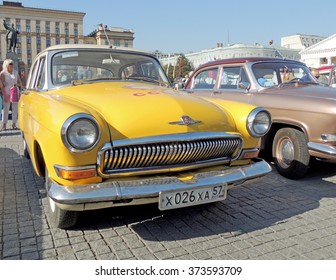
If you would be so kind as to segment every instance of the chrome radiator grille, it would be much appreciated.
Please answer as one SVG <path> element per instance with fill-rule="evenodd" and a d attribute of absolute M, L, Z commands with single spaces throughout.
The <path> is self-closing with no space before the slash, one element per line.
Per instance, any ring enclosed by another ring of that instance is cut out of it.
<path fill-rule="evenodd" d="M 234 135 L 229 137 L 206 138 L 198 139 L 191 139 L 175 141 L 168 141 L 155 143 L 141 143 L 125 145 L 115 147 L 109 146 L 104 148 L 101 152 L 99 163 L 100 172 L 105 175 L 128 173 L 140 174 L 147 173 L 154 170 L 159 171 L 179 169 L 187 169 L 191 167 L 204 166 L 219 162 L 224 163 L 230 161 L 234 156 L 238 155 L 242 146 L 242 139 L 238 136 Z"/>

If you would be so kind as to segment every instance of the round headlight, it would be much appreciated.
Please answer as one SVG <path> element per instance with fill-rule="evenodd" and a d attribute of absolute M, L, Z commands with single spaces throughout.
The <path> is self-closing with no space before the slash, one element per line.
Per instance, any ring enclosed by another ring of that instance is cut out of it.
<path fill-rule="evenodd" d="M 64 143 L 66 147 L 70 150 L 74 152 L 82 152 L 87 151 L 93 148 L 97 143 L 99 139 L 100 133 L 99 127 L 97 123 L 93 117 L 89 115 L 85 114 L 78 114 L 72 116 L 66 120 L 62 128 L 61 134 Z"/>
<path fill-rule="evenodd" d="M 259 137 L 263 136 L 267 133 L 270 128 L 271 124 L 271 117 L 270 113 L 266 110 L 262 108 L 255 108 L 249 115 L 247 119 L 247 128 L 249 133 L 254 137 Z"/>

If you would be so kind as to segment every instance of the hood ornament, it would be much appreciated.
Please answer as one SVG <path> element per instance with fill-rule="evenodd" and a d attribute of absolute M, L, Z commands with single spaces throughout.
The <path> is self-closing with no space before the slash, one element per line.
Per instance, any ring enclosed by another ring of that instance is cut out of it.
<path fill-rule="evenodd" d="M 193 120 L 193 119 L 186 115 L 182 115 L 184 116 L 181 116 L 180 121 L 170 122 L 169 123 L 169 124 L 174 125 L 185 125 L 187 126 L 192 125 L 197 123 L 201 123 L 201 121 L 197 120 Z"/>

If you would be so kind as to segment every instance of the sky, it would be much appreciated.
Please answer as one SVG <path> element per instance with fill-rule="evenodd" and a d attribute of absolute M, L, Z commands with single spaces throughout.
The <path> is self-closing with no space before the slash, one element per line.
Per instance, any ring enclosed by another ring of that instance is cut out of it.
<path fill-rule="evenodd" d="M 277 47 L 281 45 L 281 37 L 293 35 L 298 33 L 328 37 L 336 33 L 336 28 L 334 22 L 334 17 L 336 6 L 336 0 L 297 0 L 293 1 L 255 0 L 167 0 L 163 1 L 159 0 L 61 0 L 54 1 L 31 0 L 11 0 L 15 2 L 21 2 L 23 6 L 30 7 L 73 11 L 86 13 L 84 20 L 84 36 L 95 30 L 100 23 L 113 27 L 120 27 L 134 30 L 134 48 L 150 51 L 158 50 L 164 53 L 189 53 L 214 48 L 217 43 L 230 44 L 242 43 L 247 44 L 253 44 L 257 43 L 267 45 L 271 39 Z"/>

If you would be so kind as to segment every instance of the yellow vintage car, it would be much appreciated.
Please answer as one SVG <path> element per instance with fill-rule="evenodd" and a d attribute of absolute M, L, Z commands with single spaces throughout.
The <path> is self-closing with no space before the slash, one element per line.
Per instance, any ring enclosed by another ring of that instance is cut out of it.
<path fill-rule="evenodd" d="M 269 112 L 262 108 L 242 103 L 214 99 L 208 101 L 173 90 L 158 60 L 151 54 L 133 49 L 105 46 L 79 45 L 58 45 L 49 48 L 38 54 L 32 65 L 27 82 L 27 87 L 19 100 L 19 123 L 24 143 L 24 155 L 31 159 L 36 174 L 45 178 L 45 183 L 52 221 L 55 227 L 64 228 L 74 226 L 81 211 L 110 207 L 152 203 L 157 203 L 160 211 L 223 200 L 232 186 L 260 177 L 271 171 L 270 166 L 264 161 L 257 158 L 260 139 L 268 130 L 272 121 Z"/>

